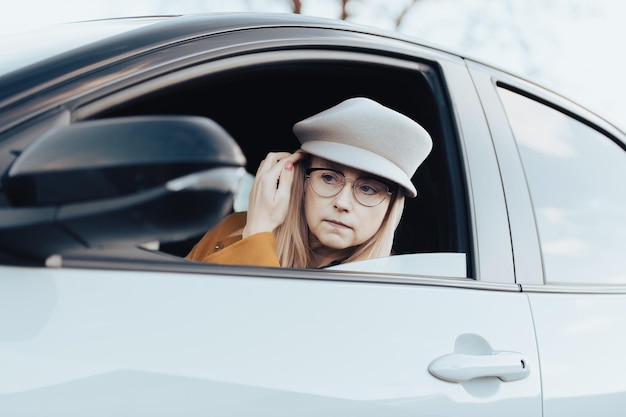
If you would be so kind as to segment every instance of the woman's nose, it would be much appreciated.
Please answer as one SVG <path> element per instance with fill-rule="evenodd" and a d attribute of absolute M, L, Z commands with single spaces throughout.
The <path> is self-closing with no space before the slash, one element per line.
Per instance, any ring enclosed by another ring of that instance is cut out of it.
<path fill-rule="evenodd" d="M 346 181 L 343 186 L 341 190 L 335 197 L 334 203 L 337 208 L 341 210 L 350 210 L 355 202 L 354 200 L 353 187 L 353 182 Z"/>

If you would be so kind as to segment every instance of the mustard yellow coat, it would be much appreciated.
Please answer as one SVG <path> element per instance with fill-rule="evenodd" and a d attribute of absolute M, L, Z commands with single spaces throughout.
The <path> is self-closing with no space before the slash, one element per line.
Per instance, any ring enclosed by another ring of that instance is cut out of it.
<path fill-rule="evenodd" d="M 226 217 L 215 227 L 207 232 L 185 258 L 190 260 L 209 263 L 237 265 L 265 266 L 280 267 L 276 250 L 276 241 L 272 232 L 257 233 L 242 240 L 242 232 L 246 222 L 247 212 L 237 212 Z"/>

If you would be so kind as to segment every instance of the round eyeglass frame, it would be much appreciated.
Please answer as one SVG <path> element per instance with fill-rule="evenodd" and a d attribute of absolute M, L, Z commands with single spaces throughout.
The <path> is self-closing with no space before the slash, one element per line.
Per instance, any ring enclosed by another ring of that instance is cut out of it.
<path fill-rule="evenodd" d="M 310 168 L 305 170 L 305 179 L 311 179 L 311 173 L 318 171 L 330 171 L 343 177 L 343 181 L 335 193 L 327 195 L 321 193 L 314 188 L 313 181 L 310 181 L 311 189 L 318 195 L 322 197 L 332 197 L 338 195 L 346 184 L 347 179 L 353 182 L 351 187 L 353 195 L 360 204 L 367 207 L 374 207 L 380 205 L 384 201 L 387 196 L 391 196 L 393 193 L 389 186 L 382 181 L 371 177 L 361 177 L 354 179 L 355 178 L 346 177 L 342 172 L 329 168 Z M 371 179 L 381 183 L 387 189 L 386 193 L 382 194 L 382 198 L 374 204 L 367 204 L 360 200 L 359 195 L 356 190 L 356 183 L 362 179 Z"/>

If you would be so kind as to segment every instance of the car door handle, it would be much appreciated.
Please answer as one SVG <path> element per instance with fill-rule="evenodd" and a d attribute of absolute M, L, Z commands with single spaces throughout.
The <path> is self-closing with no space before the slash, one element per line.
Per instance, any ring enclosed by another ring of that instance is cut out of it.
<path fill-rule="evenodd" d="M 454 353 L 446 355 L 434 360 L 429 366 L 429 372 L 434 376 L 440 379 L 451 382 L 465 382 L 476 378 L 491 377 L 496 377 L 503 381 L 512 381 L 525 378 L 529 375 L 530 371 L 527 361 L 523 355 L 515 352 L 501 351 L 494 351 L 492 354 L 480 355 L 460 353 Z"/>

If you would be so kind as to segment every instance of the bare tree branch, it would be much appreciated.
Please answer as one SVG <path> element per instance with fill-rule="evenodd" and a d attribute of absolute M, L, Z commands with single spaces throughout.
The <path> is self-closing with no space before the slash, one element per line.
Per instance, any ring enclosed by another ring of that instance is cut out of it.
<path fill-rule="evenodd" d="M 342 3 L 341 10 L 341 14 L 340 19 L 343 20 L 347 20 L 347 19 L 349 15 L 347 11 L 347 5 L 349 2 L 349 0 L 341 0 L 341 5 Z"/>
<path fill-rule="evenodd" d="M 301 14 L 302 2 L 299 0 L 293 0 L 291 1 L 292 5 L 292 12 L 295 14 Z"/>
<path fill-rule="evenodd" d="M 411 3 L 406 6 L 405 7 L 400 14 L 396 20 L 395 25 L 396 29 L 399 29 L 405 17 L 412 7 L 416 4 L 418 0 L 412 0 Z"/>

